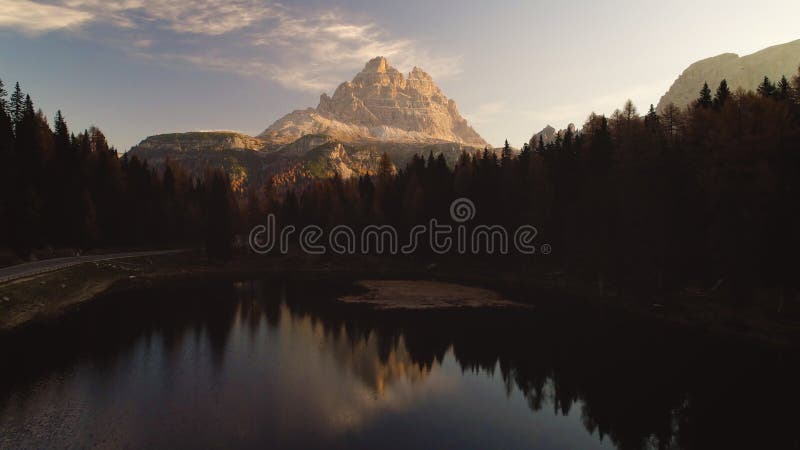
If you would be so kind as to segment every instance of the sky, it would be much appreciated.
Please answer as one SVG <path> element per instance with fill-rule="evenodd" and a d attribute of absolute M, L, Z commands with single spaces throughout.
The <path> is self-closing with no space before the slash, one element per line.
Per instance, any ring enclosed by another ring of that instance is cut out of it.
<path fill-rule="evenodd" d="M 766 47 L 799 39 L 800 1 L 702 1 L 458 1 L 407 0 L 388 2 L 361 0 L 338 1 L 192 0 L 0 0 L 0 76 L 9 91 L 16 80 L 50 119 L 60 108 L 73 131 L 97 125 L 117 148 L 124 152 L 147 136 L 161 133 L 203 130 L 233 130 L 254 135 L 291 110 L 317 106 L 320 93 L 331 93 L 339 83 L 351 79 L 371 57 L 385 56 L 391 65 L 406 73 L 415 65 L 430 73 L 446 95 L 456 101 L 462 114 L 488 142 L 498 147 L 506 138 L 516 148 L 549 123 L 560 129 L 571 123 L 582 124 L 590 112 L 609 114 L 630 98 L 641 112 L 657 102 L 677 76 L 694 61 L 727 52 L 745 55 Z"/>

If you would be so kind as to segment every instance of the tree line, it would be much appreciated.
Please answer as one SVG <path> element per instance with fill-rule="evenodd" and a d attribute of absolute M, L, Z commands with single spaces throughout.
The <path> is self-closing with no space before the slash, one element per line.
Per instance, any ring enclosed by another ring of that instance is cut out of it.
<path fill-rule="evenodd" d="M 683 110 L 673 105 L 641 115 L 630 101 L 608 117 L 591 114 L 580 129 L 561 130 L 552 142 L 532 141 L 515 153 L 507 143 L 501 151 L 464 152 L 453 166 L 441 154 L 415 155 L 406 167 L 396 168 L 385 154 L 375 174 L 347 179 L 335 177 L 283 192 L 269 182 L 235 194 L 225 173 L 211 168 L 197 176 L 168 161 L 157 170 L 135 157 L 119 156 L 97 127 L 73 134 L 60 111 L 55 115 L 53 128 L 17 83 L 9 96 L 0 81 L 0 247 L 11 248 L 23 257 L 36 248 L 193 245 L 204 244 L 212 255 L 230 256 L 232 235 L 245 233 L 272 211 L 280 224 L 365 227 L 370 224 L 393 224 L 401 233 L 432 218 L 451 224 L 449 205 L 457 197 L 467 197 L 475 203 L 478 213 L 468 225 L 497 224 L 512 229 L 527 223 L 538 228 L 537 242 L 550 244 L 552 254 L 520 257 L 520 264 L 540 264 L 586 280 L 603 292 L 609 289 L 653 292 L 699 285 L 728 290 L 735 296 L 748 299 L 756 288 L 774 289 L 780 299 L 797 290 L 797 269 L 791 258 L 800 248 L 800 80 L 799 76 L 774 83 L 766 77 L 755 92 L 731 91 L 724 79 L 713 93 L 706 83 L 694 103 Z"/>
<path fill-rule="evenodd" d="M 222 171 L 209 168 L 202 176 L 193 176 L 176 165 L 168 163 L 158 171 L 136 157 L 119 156 L 100 130 L 94 127 L 75 134 L 71 132 L 61 111 L 56 112 L 52 129 L 41 110 L 36 111 L 30 96 L 16 83 L 10 96 L 0 79 L 0 215 L 0 248 L 9 248 L 25 259 L 34 249 L 49 248 L 91 249 L 97 247 L 168 246 L 205 243 L 213 254 L 227 255 L 230 251 L 231 224 L 229 218 L 234 199 L 228 178 Z"/>
<path fill-rule="evenodd" d="M 731 91 L 724 79 L 713 93 L 706 83 L 694 103 L 683 109 L 670 104 L 658 113 L 653 106 L 642 116 L 630 101 L 608 117 L 591 114 L 581 128 L 562 130 L 552 142 L 534 141 L 515 153 L 507 143 L 499 154 L 488 149 L 473 154 L 463 153 L 454 167 L 449 166 L 442 155 L 415 156 L 407 167 L 395 170 L 385 154 L 377 174 L 350 179 L 333 178 L 319 181 L 298 192 L 277 193 L 270 183 L 248 194 L 248 224 L 263 223 L 263 214 L 274 211 L 280 224 L 315 224 L 326 230 L 343 223 L 358 229 L 369 224 L 390 224 L 402 231 L 433 218 L 455 225 L 449 218 L 449 202 L 461 196 L 472 200 L 477 208 L 476 224 L 499 224 L 511 228 L 530 223 L 538 228 L 540 241 L 551 245 L 552 255 L 530 257 L 527 261 L 545 264 L 596 285 L 598 290 L 663 291 L 697 285 L 726 290 L 739 299 L 749 298 L 755 288 L 771 288 L 780 300 L 797 289 L 798 269 L 792 258 L 800 249 L 800 74 L 790 83 L 785 76 L 776 85 L 766 77 L 756 92 Z"/>

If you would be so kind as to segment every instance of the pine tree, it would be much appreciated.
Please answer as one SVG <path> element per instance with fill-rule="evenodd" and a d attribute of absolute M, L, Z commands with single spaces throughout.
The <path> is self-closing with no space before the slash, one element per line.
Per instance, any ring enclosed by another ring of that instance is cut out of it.
<path fill-rule="evenodd" d="M 713 107 L 716 109 L 721 109 L 730 97 L 731 93 L 727 83 L 727 79 L 723 79 L 720 83 L 717 89 L 715 96 L 713 100 Z"/>
<path fill-rule="evenodd" d="M 7 94 L 1 79 L 0 82 L 0 158 L 5 157 L 12 147 L 13 133 L 13 124 L 9 112 L 8 103 L 6 98 Z M 8 164 L 8 162 L 4 160 L 3 164 Z"/>
<path fill-rule="evenodd" d="M 706 81 L 703 86 L 700 92 L 700 95 L 697 101 L 697 105 L 702 108 L 709 108 L 713 106 L 713 101 L 711 95 L 711 91 Z"/>
<path fill-rule="evenodd" d="M 508 166 L 511 160 L 512 155 L 512 151 L 508 141 L 506 138 L 502 151 L 501 156 L 501 162 L 503 166 Z"/>
<path fill-rule="evenodd" d="M 56 113 L 54 120 L 54 135 L 56 139 L 56 147 L 57 151 L 65 150 L 69 147 L 70 143 L 70 137 L 68 128 L 65 120 L 60 110 L 59 109 Z"/>
<path fill-rule="evenodd" d="M 658 129 L 659 121 L 659 117 L 657 113 L 654 108 L 653 104 L 651 104 L 648 113 L 645 115 L 644 122 L 646 128 L 654 130 Z"/>
<path fill-rule="evenodd" d="M 782 76 L 782 77 L 777 86 L 776 93 L 776 97 L 780 100 L 788 100 L 792 99 L 793 95 L 792 89 L 786 77 L 787 76 Z"/>
<path fill-rule="evenodd" d="M 24 104 L 23 115 L 23 119 L 27 118 L 31 118 L 35 116 L 35 112 L 32 100 L 30 96 L 31 95 L 26 94 Z"/>
<path fill-rule="evenodd" d="M 775 97 L 776 93 L 776 89 L 775 85 L 771 82 L 767 76 L 765 76 L 762 82 L 758 87 L 757 91 L 762 97 L 766 98 L 770 98 Z"/>
<path fill-rule="evenodd" d="M 20 87 L 19 82 L 16 82 L 14 91 L 11 95 L 9 108 L 12 122 L 15 132 L 20 124 L 22 123 L 25 109 L 25 99 Z"/>
<path fill-rule="evenodd" d="M 4 87 L 4 82 L 3 84 L 2 79 L 0 79 L 0 114 L 7 114 L 9 113 L 8 108 L 8 102 L 6 98 L 7 94 L 8 94 Z"/>

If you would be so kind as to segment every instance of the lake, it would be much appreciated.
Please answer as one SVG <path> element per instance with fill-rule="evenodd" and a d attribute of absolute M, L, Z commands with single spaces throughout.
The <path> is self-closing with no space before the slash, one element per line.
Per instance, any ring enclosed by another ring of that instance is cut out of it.
<path fill-rule="evenodd" d="M 535 308 L 484 308 L 380 311 L 334 300 L 354 288 L 344 281 L 258 280 L 185 282 L 115 294 L 86 305 L 51 324 L 37 325 L 0 339 L 3 366 L 0 378 L 0 448 L 104 447 L 157 448 L 535 448 L 540 449 L 653 448 L 798 448 L 798 356 L 792 351 L 714 337 L 710 333 L 667 326 L 651 320 L 569 302 L 528 300 Z"/>

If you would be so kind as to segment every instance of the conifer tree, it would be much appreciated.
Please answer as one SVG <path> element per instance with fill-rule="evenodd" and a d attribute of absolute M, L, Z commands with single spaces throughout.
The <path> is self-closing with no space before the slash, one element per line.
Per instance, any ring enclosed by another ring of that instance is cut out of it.
<path fill-rule="evenodd" d="M 3 84 L 2 79 L 0 79 L 0 114 L 8 114 L 8 102 L 6 98 L 7 94 L 8 94 L 4 87 L 4 82 Z"/>
<path fill-rule="evenodd" d="M 727 83 L 727 79 L 723 79 L 720 83 L 717 89 L 715 96 L 713 100 L 713 105 L 715 109 L 721 109 L 730 97 L 731 93 Z"/>
<path fill-rule="evenodd" d="M 777 86 L 776 93 L 776 97 L 780 100 L 789 100 L 793 97 L 792 89 L 786 77 L 787 76 L 782 76 L 782 77 Z"/>
<path fill-rule="evenodd" d="M 13 126 L 11 118 L 9 114 L 8 102 L 6 98 L 7 94 L 1 79 L 0 82 L 0 157 L 6 157 L 12 146 L 13 134 Z"/>
<path fill-rule="evenodd" d="M 769 98 L 774 97 L 776 93 L 776 89 L 775 85 L 771 82 L 767 76 L 765 76 L 762 82 L 758 87 L 757 91 L 761 96 L 765 98 Z"/>
<path fill-rule="evenodd" d="M 503 166 L 508 166 L 511 160 L 512 155 L 512 151 L 508 141 L 506 138 L 502 151 L 501 156 L 501 162 Z"/>
<path fill-rule="evenodd" d="M 658 129 L 659 121 L 659 117 L 652 103 L 646 115 L 645 114 L 644 123 L 646 128 L 654 130 Z"/>
<path fill-rule="evenodd" d="M 22 122 L 25 110 L 25 99 L 21 90 L 19 82 L 17 82 L 13 93 L 11 94 L 9 108 L 11 113 L 11 117 L 14 130 L 16 131 L 18 127 Z"/>
<path fill-rule="evenodd" d="M 700 95 L 697 101 L 697 105 L 702 108 L 706 108 L 706 109 L 711 107 L 713 103 L 711 95 L 711 91 L 706 81 L 703 86 L 700 92 Z"/>
<path fill-rule="evenodd" d="M 54 135 L 56 139 L 56 147 L 57 151 L 65 150 L 69 147 L 70 143 L 70 137 L 68 128 L 65 120 L 60 110 L 59 109 L 56 113 L 54 120 Z"/>
<path fill-rule="evenodd" d="M 23 118 L 24 119 L 33 117 L 35 114 L 35 112 L 32 100 L 30 96 L 31 95 L 26 94 L 24 103 Z"/>

